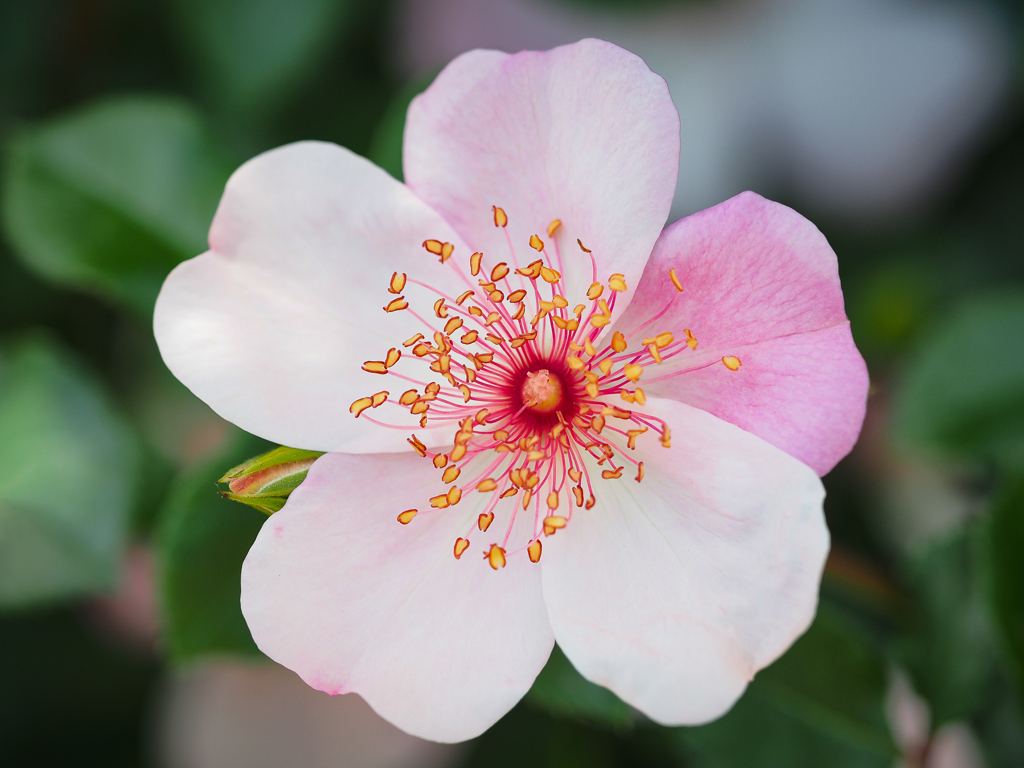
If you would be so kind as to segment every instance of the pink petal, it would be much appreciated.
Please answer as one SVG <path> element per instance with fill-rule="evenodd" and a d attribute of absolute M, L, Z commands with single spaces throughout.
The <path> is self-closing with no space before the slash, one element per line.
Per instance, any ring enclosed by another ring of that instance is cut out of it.
<path fill-rule="evenodd" d="M 444 491 L 432 463 L 415 455 L 364 455 L 328 454 L 318 460 L 282 511 L 268 519 L 248 555 L 242 570 L 242 609 L 256 642 L 267 655 L 298 673 L 308 684 L 332 694 L 358 692 L 383 717 L 411 734 L 438 741 L 458 741 L 474 737 L 494 723 L 525 694 L 547 659 L 553 642 L 540 589 L 540 569 L 524 556 L 508 558 L 507 567 L 494 572 L 480 554 L 503 535 L 503 531 L 478 532 L 473 524 L 489 494 L 467 493 L 460 503 L 444 511 L 431 510 L 426 499 Z M 468 537 L 472 543 L 459 560 L 453 557 L 456 537 Z M 396 514 L 412 507 L 421 511 L 407 526 L 397 523 Z"/>
<path fill-rule="evenodd" d="M 405 272 L 453 296 L 465 290 L 469 282 L 456 270 L 454 256 L 444 265 L 422 247 L 426 238 L 453 242 L 456 256 L 467 257 L 469 252 L 448 225 L 401 184 L 364 159 L 339 146 L 306 141 L 270 151 L 247 162 L 230 178 L 210 233 L 210 251 L 178 266 L 166 280 L 156 304 L 154 328 L 163 359 L 177 378 L 228 421 L 271 441 L 307 449 L 371 452 L 407 450 L 408 430 L 383 429 L 368 422 L 378 410 L 356 419 L 348 411 L 353 401 L 385 389 L 396 395 L 414 385 L 393 376 L 362 372 L 365 361 L 383 360 L 390 347 L 398 348 L 416 332 L 430 333 L 409 311 L 385 313 L 383 306 L 395 297 L 387 291 L 393 272 Z M 428 309 L 438 296 L 408 283 L 404 293 L 415 307 Z M 395 408 L 385 408 L 386 420 L 412 428 L 417 419 Z"/>
<path fill-rule="evenodd" d="M 755 672 L 777 658 L 810 624 L 816 609 L 818 588 L 829 541 L 822 510 L 824 489 L 811 469 L 757 437 L 707 413 L 675 401 L 650 398 L 646 411 L 662 417 L 672 429 L 672 447 L 666 450 L 645 435 L 638 440 L 635 457 L 645 463 L 645 478 L 639 485 L 631 480 L 600 482 L 595 488 L 598 504 L 590 511 L 577 511 L 566 528 L 544 542 L 543 590 L 556 640 L 579 671 L 589 679 L 607 687 L 660 724 L 697 724 L 719 717 L 736 701 Z"/>
<path fill-rule="evenodd" d="M 868 383 L 867 368 L 853 341 L 845 311 L 835 255 L 822 234 L 807 220 L 788 208 L 749 192 L 667 226 L 655 249 L 629 311 L 619 325 L 632 330 L 672 302 L 670 311 L 642 332 L 649 336 L 669 329 L 679 341 L 684 329 L 690 329 L 699 343 L 694 353 L 687 350 L 661 365 L 649 367 L 643 377 L 651 382 L 675 371 L 697 370 L 643 386 L 645 391 L 678 400 L 707 411 L 761 437 L 825 475 L 851 449 L 857 439 L 864 416 Z M 735 373 L 720 362 L 725 355 L 738 357 L 743 365 Z M 668 277 L 673 267 L 685 291 L 679 295 Z"/>
<path fill-rule="evenodd" d="M 529 52 L 507 55 L 492 51 L 473 51 L 456 58 L 409 108 L 405 132 L 404 165 L 406 182 L 474 247 L 494 262 L 511 260 L 507 232 L 520 267 L 539 257 L 527 244 L 535 233 L 546 243 L 546 262 L 564 274 L 567 297 L 581 296 L 593 280 L 591 259 L 578 248 L 577 238 L 595 253 L 600 281 L 617 272 L 625 275 L 628 286 L 634 287 L 668 214 L 675 186 L 679 152 L 679 118 L 664 81 L 634 55 L 602 40 L 586 40 L 544 52 Z M 508 214 L 507 230 L 496 228 L 491 210 L 496 204 Z M 557 218 L 563 223 L 553 238 L 547 235 L 548 224 Z M 618 313 L 629 296 L 619 295 Z"/>

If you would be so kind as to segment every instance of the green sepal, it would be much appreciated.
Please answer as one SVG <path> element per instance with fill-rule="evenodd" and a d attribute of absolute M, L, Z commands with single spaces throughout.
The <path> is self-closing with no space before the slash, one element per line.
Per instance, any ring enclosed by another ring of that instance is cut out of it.
<path fill-rule="evenodd" d="M 278 496 L 270 495 L 244 496 L 228 492 L 221 491 L 220 495 L 228 499 L 245 504 L 269 516 L 282 508 L 287 500 L 287 494 Z"/>
<path fill-rule="evenodd" d="M 313 461 L 321 456 L 323 452 L 305 450 L 281 446 L 273 450 L 248 460 L 227 471 L 217 482 L 224 483 L 248 473 L 254 473 L 278 465 L 301 461 Z"/>

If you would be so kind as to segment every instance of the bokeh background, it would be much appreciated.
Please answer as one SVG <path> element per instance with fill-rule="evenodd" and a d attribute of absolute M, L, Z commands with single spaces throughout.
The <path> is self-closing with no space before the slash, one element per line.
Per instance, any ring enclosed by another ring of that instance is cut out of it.
<path fill-rule="evenodd" d="M 1020 768 L 1024 755 L 1024 8 L 1008 0 L 0 0 L 0 766 L 150 767 L 691 766 L 698 768 Z M 382 722 L 356 695 L 328 698 L 258 655 L 237 606 L 239 565 L 264 518 L 260 511 L 217 497 L 215 481 L 229 466 L 272 447 L 224 423 L 171 377 L 160 361 L 151 332 L 152 302 L 172 266 L 204 250 L 206 232 L 228 174 L 253 154 L 293 140 L 315 138 L 344 144 L 401 177 L 401 137 L 406 105 L 451 57 L 474 47 L 545 48 L 590 36 L 604 37 L 639 54 L 668 81 L 682 120 L 682 156 L 673 219 L 750 189 L 794 207 L 821 227 L 838 254 L 849 317 L 873 381 L 861 443 L 825 480 L 833 550 L 825 573 L 819 617 L 805 637 L 759 677 L 722 720 L 699 728 L 661 728 L 578 676 L 558 650 L 525 700 L 481 738 L 456 748 L 421 742 Z"/>

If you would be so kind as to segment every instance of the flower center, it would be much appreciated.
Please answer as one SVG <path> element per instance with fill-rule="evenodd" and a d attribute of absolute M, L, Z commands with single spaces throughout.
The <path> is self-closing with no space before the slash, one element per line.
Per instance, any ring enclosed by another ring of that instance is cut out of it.
<path fill-rule="evenodd" d="M 647 366 L 696 350 L 697 340 L 688 328 L 679 340 L 669 331 L 646 337 L 642 332 L 664 315 L 683 288 L 673 268 L 667 275 L 675 289 L 668 305 L 627 334 L 617 330 L 605 338 L 618 295 L 628 290 L 624 275 L 616 273 L 600 283 L 594 254 L 576 239 L 591 267 L 593 282 L 574 307 L 562 281 L 563 258 L 556 235 L 562 224 L 557 218 L 547 227 L 548 245 L 535 233 L 528 246 L 541 257 L 523 266 L 507 232 L 508 260 L 487 264 L 483 253 L 474 253 L 468 258 L 469 276 L 453 259 L 453 244 L 427 239 L 422 247 L 470 288 L 455 297 L 396 271 L 387 288 L 394 297 L 383 307 L 386 313 L 408 311 L 425 327 L 410 338 L 388 350 L 383 360 L 366 361 L 363 371 L 386 376 L 403 358 L 411 366 L 395 377 L 416 386 L 394 397 L 386 390 L 355 400 L 349 410 L 356 417 L 386 404 L 404 409 L 419 419 L 419 426 L 449 424 L 455 432 L 451 449 L 429 447 L 412 434 L 407 442 L 437 469 L 445 491 L 429 499 L 429 508 L 403 510 L 396 519 L 406 526 L 419 514 L 436 514 L 455 506 L 471 491 L 490 495 L 476 519 L 455 542 L 453 556 L 461 560 L 475 530 L 486 532 L 500 513 L 505 535 L 483 552 L 492 569 L 504 568 L 507 556 L 525 552 L 533 563 L 540 561 L 542 537 L 552 535 L 569 524 L 575 509 L 590 510 L 596 505 L 594 475 L 608 481 L 621 479 L 628 464 L 636 467 L 635 482 L 644 480 L 644 464 L 632 456 L 638 438 L 650 430 L 665 448 L 670 447 L 670 430 L 660 418 L 618 406 L 623 403 L 644 406 L 647 397 L 637 384 Z M 408 280 L 434 293 L 433 316 L 417 313 L 403 294 Z M 533 518 L 528 539 L 510 541 L 517 516 Z M 502 208 L 492 207 L 495 226 L 504 229 L 509 221 Z M 739 370 L 740 359 L 729 355 L 720 360 L 731 371 Z M 719 362 L 713 360 L 653 380 L 704 368 Z M 366 415 L 366 419 L 385 428 L 406 429 Z"/>
<path fill-rule="evenodd" d="M 521 388 L 521 396 L 523 404 L 528 410 L 536 414 L 545 415 L 554 413 L 563 409 L 566 402 L 565 388 L 560 377 L 546 368 L 533 372 L 528 372 Z"/>

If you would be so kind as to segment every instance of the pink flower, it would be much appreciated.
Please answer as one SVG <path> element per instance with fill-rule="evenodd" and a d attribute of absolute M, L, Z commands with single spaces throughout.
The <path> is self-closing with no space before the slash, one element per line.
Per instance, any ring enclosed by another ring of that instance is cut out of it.
<path fill-rule="evenodd" d="M 815 227 L 794 212 L 749 192 L 661 230 L 670 208 L 678 164 L 678 117 L 664 82 L 638 58 L 606 42 L 589 40 L 543 53 L 476 51 L 458 57 L 410 107 L 405 133 L 405 186 L 348 150 L 322 143 L 294 143 L 247 162 L 230 180 L 210 233 L 210 251 L 176 268 L 156 303 L 155 329 L 163 356 L 174 374 L 229 421 L 277 443 L 325 451 L 283 509 L 267 520 L 242 569 L 242 609 L 263 652 L 330 694 L 357 691 L 384 717 L 415 735 L 447 742 L 474 737 L 496 721 L 527 692 L 556 640 L 581 673 L 663 724 L 711 721 L 732 706 L 754 674 L 781 654 L 811 623 L 828 542 L 819 477 L 851 449 L 863 417 L 868 376 L 846 321 L 834 254 Z"/>

